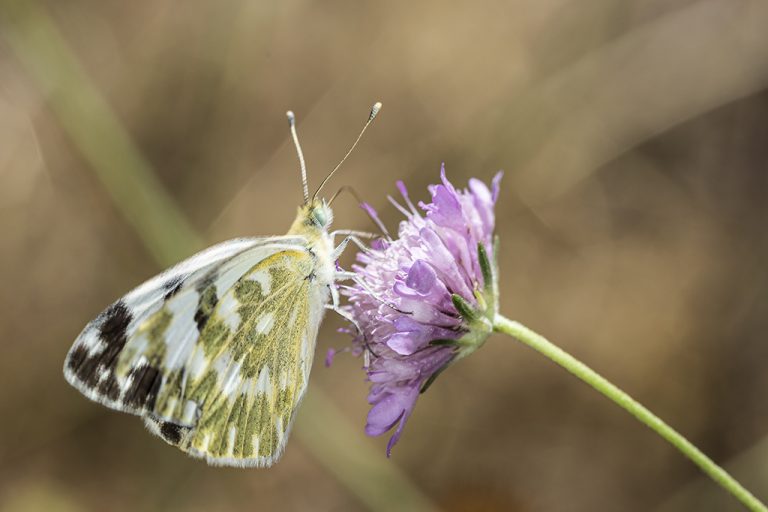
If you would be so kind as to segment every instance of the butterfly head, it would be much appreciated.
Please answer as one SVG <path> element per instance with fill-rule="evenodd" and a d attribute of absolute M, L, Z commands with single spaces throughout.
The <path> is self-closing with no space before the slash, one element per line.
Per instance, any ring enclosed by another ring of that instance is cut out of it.
<path fill-rule="evenodd" d="M 323 230 L 327 230 L 331 225 L 333 218 L 333 213 L 329 205 L 323 200 L 315 200 L 312 205 L 308 208 L 307 215 L 311 225 Z"/>
<path fill-rule="evenodd" d="M 289 233 L 309 235 L 327 231 L 331 224 L 333 219 L 333 211 L 324 199 L 313 199 L 308 203 L 299 207 L 298 215 L 291 228 Z"/>
<path fill-rule="evenodd" d="M 314 199 L 308 204 L 301 207 L 306 218 L 305 221 L 308 226 L 325 231 L 330 227 L 333 219 L 333 213 L 329 205 L 322 199 Z"/>

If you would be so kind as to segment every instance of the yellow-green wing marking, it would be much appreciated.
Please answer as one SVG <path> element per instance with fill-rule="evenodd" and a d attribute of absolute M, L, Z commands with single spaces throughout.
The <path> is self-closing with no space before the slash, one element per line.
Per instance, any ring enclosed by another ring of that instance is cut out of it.
<path fill-rule="evenodd" d="M 174 313 L 171 302 L 145 321 L 141 328 L 147 331 L 147 340 L 156 340 L 157 358 L 166 361 L 166 375 L 147 423 L 152 431 L 194 456 L 204 458 L 211 464 L 247 466 L 268 466 L 275 462 L 283 451 L 297 407 L 305 391 L 311 366 L 316 336 L 326 298 L 325 285 L 315 279 L 316 262 L 313 254 L 303 247 L 278 251 L 256 263 L 231 285 L 222 290 L 214 277 L 206 281 L 198 288 L 195 316 L 199 329 L 199 337 L 186 356 L 185 364 L 174 364 L 163 351 Z"/>

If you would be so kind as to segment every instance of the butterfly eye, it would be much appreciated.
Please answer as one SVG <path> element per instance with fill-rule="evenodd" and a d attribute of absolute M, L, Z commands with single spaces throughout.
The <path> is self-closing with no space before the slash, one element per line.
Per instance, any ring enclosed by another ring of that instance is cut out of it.
<path fill-rule="evenodd" d="M 312 211 L 311 217 L 314 224 L 319 227 L 325 227 L 328 221 L 328 217 L 326 212 L 324 208 L 317 208 Z"/>

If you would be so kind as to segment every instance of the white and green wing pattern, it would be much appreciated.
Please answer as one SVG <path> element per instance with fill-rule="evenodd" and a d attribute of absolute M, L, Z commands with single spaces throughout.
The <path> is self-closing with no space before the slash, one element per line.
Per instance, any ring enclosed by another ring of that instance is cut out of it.
<path fill-rule="evenodd" d="M 296 409 L 306 389 L 317 333 L 327 295 L 326 284 L 315 279 L 317 262 L 304 237 L 288 236 L 265 239 L 238 239 L 212 247 L 151 280 L 112 305 L 85 328 L 68 354 L 65 364 L 65 378 L 87 396 L 112 408 L 143 416 L 150 430 L 178 448 L 213 465 L 269 467 L 280 457 L 285 445 Z"/>

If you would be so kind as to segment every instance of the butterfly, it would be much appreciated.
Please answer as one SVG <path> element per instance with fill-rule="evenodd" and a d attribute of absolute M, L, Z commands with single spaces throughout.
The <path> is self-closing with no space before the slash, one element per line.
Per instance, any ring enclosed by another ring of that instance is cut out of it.
<path fill-rule="evenodd" d="M 283 236 L 234 239 L 212 246 L 143 283 L 104 310 L 82 330 L 63 363 L 65 379 L 88 398 L 113 409 L 141 416 L 149 431 L 192 456 L 217 466 L 268 467 L 275 463 L 283 453 L 297 409 L 307 387 L 318 331 L 326 309 L 332 309 L 347 317 L 340 309 L 335 281 L 354 277 L 336 267 L 336 261 L 350 240 L 361 245 L 354 231 L 328 232 L 333 218 L 330 204 L 316 195 L 351 153 L 382 106 L 377 101 L 355 143 L 310 198 L 306 176 L 306 166 L 295 128 L 295 115 L 288 111 L 290 131 L 300 162 L 304 200 L 288 233 Z M 341 244 L 334 246 L 334 236 L 346 235 Z"/>

